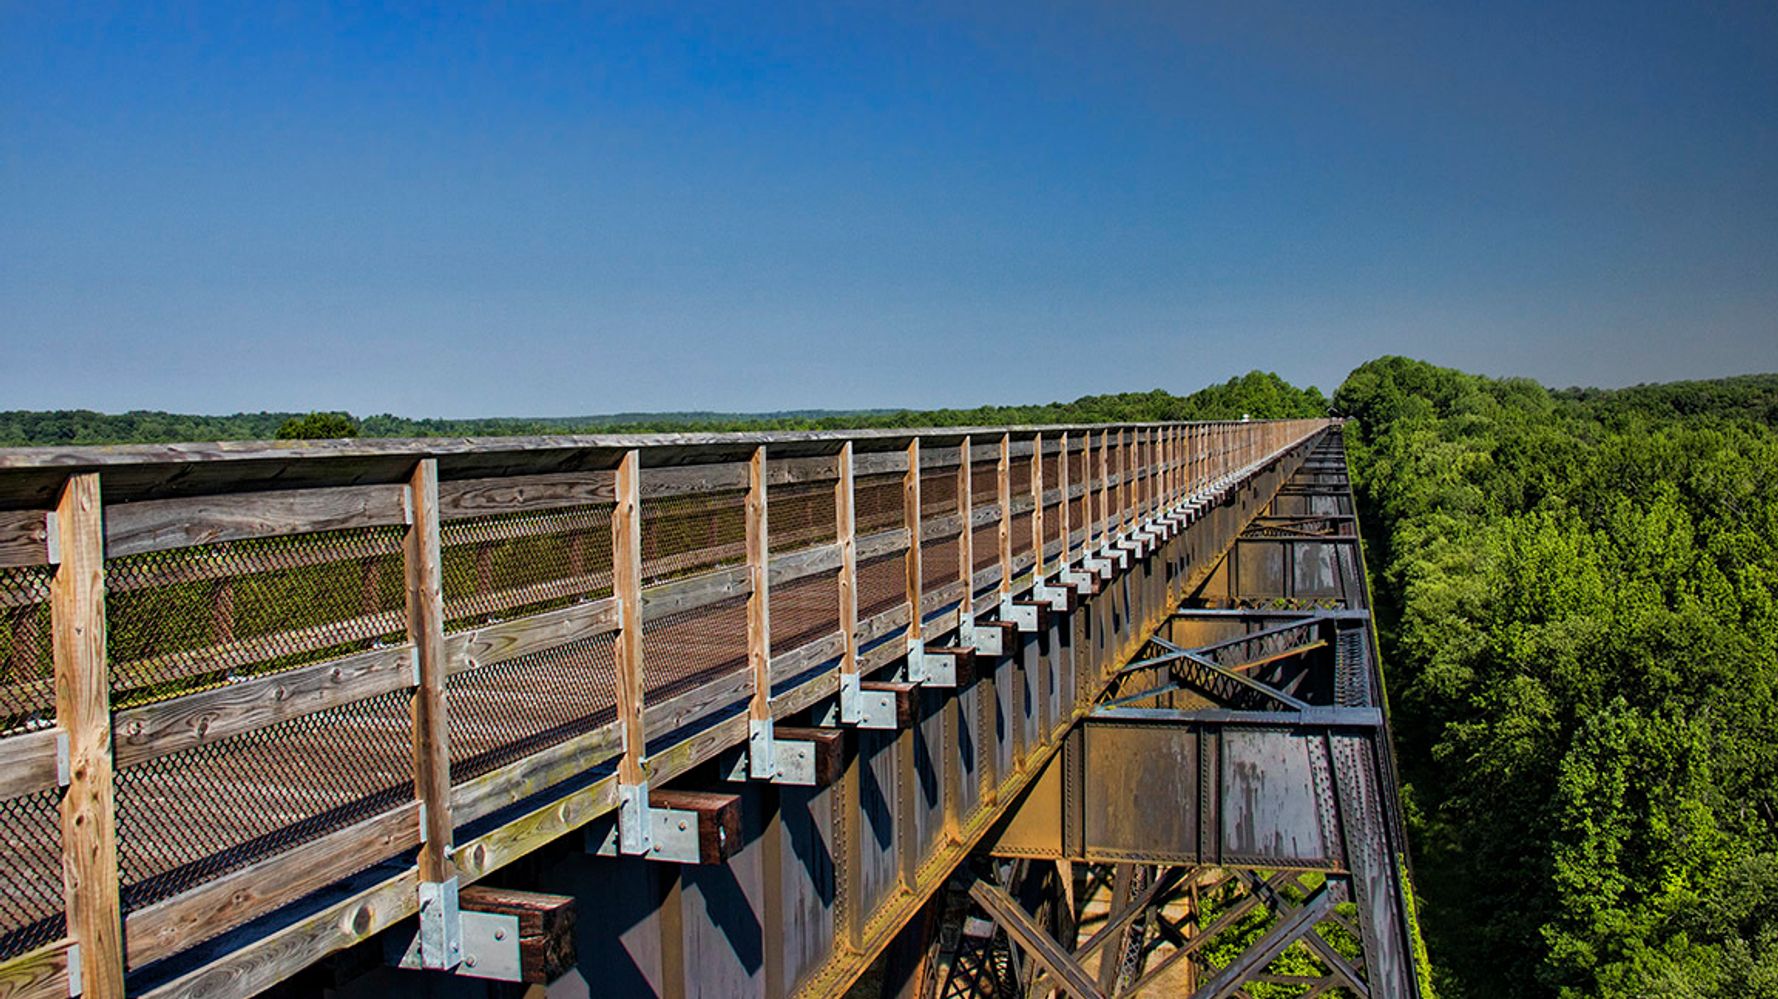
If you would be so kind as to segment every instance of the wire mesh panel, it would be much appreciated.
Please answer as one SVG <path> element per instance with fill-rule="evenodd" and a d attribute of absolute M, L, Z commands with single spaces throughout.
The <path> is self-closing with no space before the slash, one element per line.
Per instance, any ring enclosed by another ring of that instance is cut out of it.
<path fill-rule="evenodd" d="M 525 512 L 447 521 L 440 526 L 446 631 L 459 631 L 496 620 L 515 618 L 611 594 L 611 505 L 604 503 L 537 512 Z"/>
<path fill-rule="evenodd" d="M 854 516 L 856 533 L 861 536 L 904 526 L 903 474 L 898 472 L 858 476 L 854 482 Z"/>
<path fill-rule="evenodd" d="M 124 910 L 137 910 L 414 800 L 408 691 L 393 691 L 120 768 L 116 780 L 118 839 Z M 218 920 L 203 927 L 211 936 L 232 926 Z M 366 867 L 385 858 L 369 855 L 359 858 Z"/>
<path fill-rule="evenodd" d="M 973 571 L 979 572 L 991 565 L 997 564 L 999 559 L 998 520 L 991 520 L 975 528 L 972 535 Z"/>
<path fill-rule="evenodd" d="M 65 936 L 59 804 L 61 791 L 52 788 L 0 801 L 0 961 L 37 948 Z M 55 724 L 54 670 L 51 642 L 50 587 L 55 568 L 48 566 L 0 567 L 0 759 L 9 756 L 6 736 L 19 735 Z"/>
<path fill-rule="evenodd" d="M 746 667 L 747 653 L 747 596 L 736 596 L 700 607 L 645 620 L 643 627 L 643 665 L 645 701 L 653 702 L 674 696 Z"/>
<path fill-rule="evenodd" d="M 1012 555 L 1016 558 L 1023 554 L 1029 553 L 1033 550 L 1032 523 L 1032 514 L 1029 510 L 1015 515 L 1010 523 Z"/>
<path fill-rule="evenodd" d="M 405 570 L 402 554 L 404 527 L 395 525 L 234 541 L 122 556 L 106 563 L 107 643 L 114 707 L 124 709 L 405 640 Z"/>
<path fill-rule="evenodd" d="M 448 521 L 440 525 L 446 630 L 458 631 L 500 620 L 522 617 L 610 595 L 612 575 L 610 504 L 603 503 Z M 608 723 L 615 718 L 614 637 L 603 634 L 448 677 L 451 774 L 459 784 Z"/>
<path fill-rule="evenodd" d="M 929 520 L 957 512 L 958 506 L 957 471 L 955 464 L 960 448 L 932 448 L 927 453 L 928 460 L 943 463 L 938 467 L 922 468 L 920 484 L 921 521 Z"/>
<path fill-rule="evenodd" d="M 955 535 L 944 539 L 925 542 L 922 552 L 922 592 L 928 594 L 959 580 L 960 538 Z"/>
<path fill-rule="evenodd" d="M 1011 465 L 1009 471 L 1009 476 L 1011 487 L 1011 493 L 1016 502 L 1018 498 L 1030 496 L 1032 478 L 1031 455 L 1027 453 L 1022 455 L 1016 455 L 1011 458 Z"/>
<path fill-rule="evenodd" d="M 767 529 L 768 550 L 774 555 L 831 543 L 837 538 L 837 507 L 834 479 L 770 487 L 767 493 L 768 504 Z"/>
<path fill-rule="evenodd" d="M 62 938 L 66 931 L 64 908 L 59 804 L 61 792 L 54 788 L 0 801 L 0 960 L 11 958 Z M 6 754 L 5 740 L 0 739 L 0 757 Z"/>
<path fill-rule="evenodd" d="M 889 610 L 907 601 L 906 568 L 904 554 L 896 552 L 860 561 L 857 565 L 857 588 L 858 616 L 861 622 Z"/>
<path fill-rule="evenodd" d="M 50 587 L 54 572 L 51 566 L 0 567 L 0 734 L 32 730 L 54 723 L 55 706 L 53 661 L 51 644 Z"/>
<path fill-rule="evenodd" d="M 978 458 L 972 463 L 971 474 L 971 496 L 973 506 L 978 509 L 998 503 L 998 471 L 997 458 Z"/>
<path fill-rule="evenodd" d="M 746 561 L 745 490 L 726 490 L 651 498 L 641 504 L 642 583 L 647 585 Z"/>
<path fill-rule="evenodd" d="M 770 592 L 770 609 L 771 649 L 774 656 L 788 652 L 829 636 L 839 631 L 839 571 L 835 569 L 773 586 Z"/>
<path fill-rule="evenodd" d="M 451 775 L 456 784 L 477 777 L 615 720 L 615 635 L 606 634 L 570 642 L 551 649 L 454 675 L 448 678 Z"/>

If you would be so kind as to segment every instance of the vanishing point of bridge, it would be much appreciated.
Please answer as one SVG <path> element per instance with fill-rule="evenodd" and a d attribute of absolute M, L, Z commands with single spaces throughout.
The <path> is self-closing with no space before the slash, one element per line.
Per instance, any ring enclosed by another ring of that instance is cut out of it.
<path fill-rule="evenodd" d="M 574 995 L 1215 996 L 1417 996 L 1405 847 L 1357 534 L 1337 424 L 1321 420 L 820 433 L 664 435 L 0 450 L 0 996 Z"/>

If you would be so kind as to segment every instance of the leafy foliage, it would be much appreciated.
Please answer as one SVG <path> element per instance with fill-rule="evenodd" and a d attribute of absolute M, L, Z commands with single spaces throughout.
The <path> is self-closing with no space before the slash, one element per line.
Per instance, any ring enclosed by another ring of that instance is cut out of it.
<path fill-rule="evenodd" d="M 1391 356 L 1357 368 L 1335 395 L 1334 408 L 1358 420 L 1347 437 L 1373 563 L 1401 755 L 1406 763 L 1425 924 L 1442 994 L 1474 996 L 1778 996 L 1778 529 L 1777 376 L 1552 393 L 1530 381 L 1487 379 Z"/>
<path fill-rule="evenodd" d="M 343 413 L 263 413 L 205 416 L 144 412 L 110 415 L 87 411 L 0 411 L 0 447 L 265 439 L 314 430 L 317 436 L 412 437 L 447 436 L 502 436 L 586 433 L 749 430 L 826 430 L 855 428 L 1238 419 L 1247 414 L 1256 419 L 1325 416 L 1328 402 L 1317 388 L 1298 389 L 1272 373 L 1255 371 L 1182 397 L 1158 389 L 1148 392 L 1088 396 L 1066 403 L 929 410 L 801 411 L 764 414 L 680 413 L 636 414 L 559 418 L 410 419 L 381 413 L 358 421 Z M 319 432 L 342 429 L 341 423 L 323 427 L 311 421 L 338 417 L 357 427 L 357 434 Z"/>
<path fill-rule="evenodd" d="M 349 414 L 341 412 L 312 412 L 304 416 L 290 418 L 280 425 L 275 437 L 280 440 L 301 439 L 336 439 L 357 437 L 360 431 L 359 424 Z"/>

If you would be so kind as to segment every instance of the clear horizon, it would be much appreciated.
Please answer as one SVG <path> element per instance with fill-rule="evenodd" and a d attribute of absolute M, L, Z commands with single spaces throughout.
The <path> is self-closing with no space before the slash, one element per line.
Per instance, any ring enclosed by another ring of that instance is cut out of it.
<path fill-rule="evenodd" d="M 1466 11 L 1373 5 L 1306 12 L 1283 5 L 1203 7 L 789 5 L 742 13 L 704 5 L 428 14 L 89 7 L 0 11 L 0 409 L 158 410 L 183 413 L 332 410 L 443 418 L 634 412 L 974 408 L 1163 387 L 1180 395 L 1257 368 L 1330 393 L 1353 366 L 1388 352 L 1558 387 L 1607 387 L 1778 370 L 1778 7 L 1748 3 L 1705 7 L 1507 4 Z"/>

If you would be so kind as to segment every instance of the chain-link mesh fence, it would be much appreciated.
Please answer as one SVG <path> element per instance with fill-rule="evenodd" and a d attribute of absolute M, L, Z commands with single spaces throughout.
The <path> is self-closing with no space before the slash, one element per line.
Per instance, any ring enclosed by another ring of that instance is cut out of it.
<path fill-rule="evenodd" d="M 441 553 L 446 629 L 451 633 L 494 621 L 520 617 L 611 594 L 611 504 L 597 504 L 537 512 L 525 512 L 449 521 L 441 524 Z"/>
<path fill-rule="evenodd" d="M 106 563 L 107 645 L 114 708 L 125 708 L 216 687 L 403 640 L 405 633 L 404 527 L 397 525 L 233 541 L 128 555 Z"/>
<path fill-rule="evenodd" d="M 903 473 L 892 472 L 858 476 L 854 482 L 854 521 L 856 535 L 863 536 L 904 526 Z"/>
<path fill-rule="evenodd" d="M 643 625 L 643 669 L 646 703 L 657 703 L 747 667 L 747 596 L 735 596 L 699 607 L 646 619 Z"/>
<path fill-rule="evenodd" d="M 774 486 L 768 490 L 768 549 L 774 555 L 832 543 L 837 537 L 837 504 L 834 480 L 823 480 Z"/>
<path fill-rule="evenodd" d="M 785 583 L 773 586 L 769 594 L 771 649 L 774 657 L 829 636 L 839 631 L 839 573 L 836 569 L 807 576 Z"/>
<path fill-rule="evenodd" d="M 17 956 L 62 938 L 66 931 L 64 905 L 59 805 L 61 790 L 51 788 L 0 801 L 0 961 Z M 0 756 L 6 753 L 5 740 L 0 738 Z"/>
<path fill-rule="evenodd" d="M 672 495 L 644 500 L 641 505 L 641 575 L 643 586 L 746 562 L 745 490 L 725 490 L 713 492 Z"/>
<path fill-rule="evenodd" d="M 29 730 L 53 723 L 55 708 L 53 656 L 51 647 L 50 586 L 55 572 L 52 566 L 0 567 L 0 734 Z"/>
<path fill-rule="evenodd" d="M 124 909 L 132 912 L 414 800 L 408 690 L 385 693 L 121 767 L 116 778 L 119 858 Z M 211 936 L 232 927 L 226 919 L 204 924 Z M 368 854 L 352 858 L 367 866 L 384 858 Z"/>
<path fill-rule="evenodd" d="M 861 623 L 876 615 L 894 608 L 907 600 L 905 555 L 899 551 L 859 561 L 857 565 L 857 587 L 858 617 Z"/>

